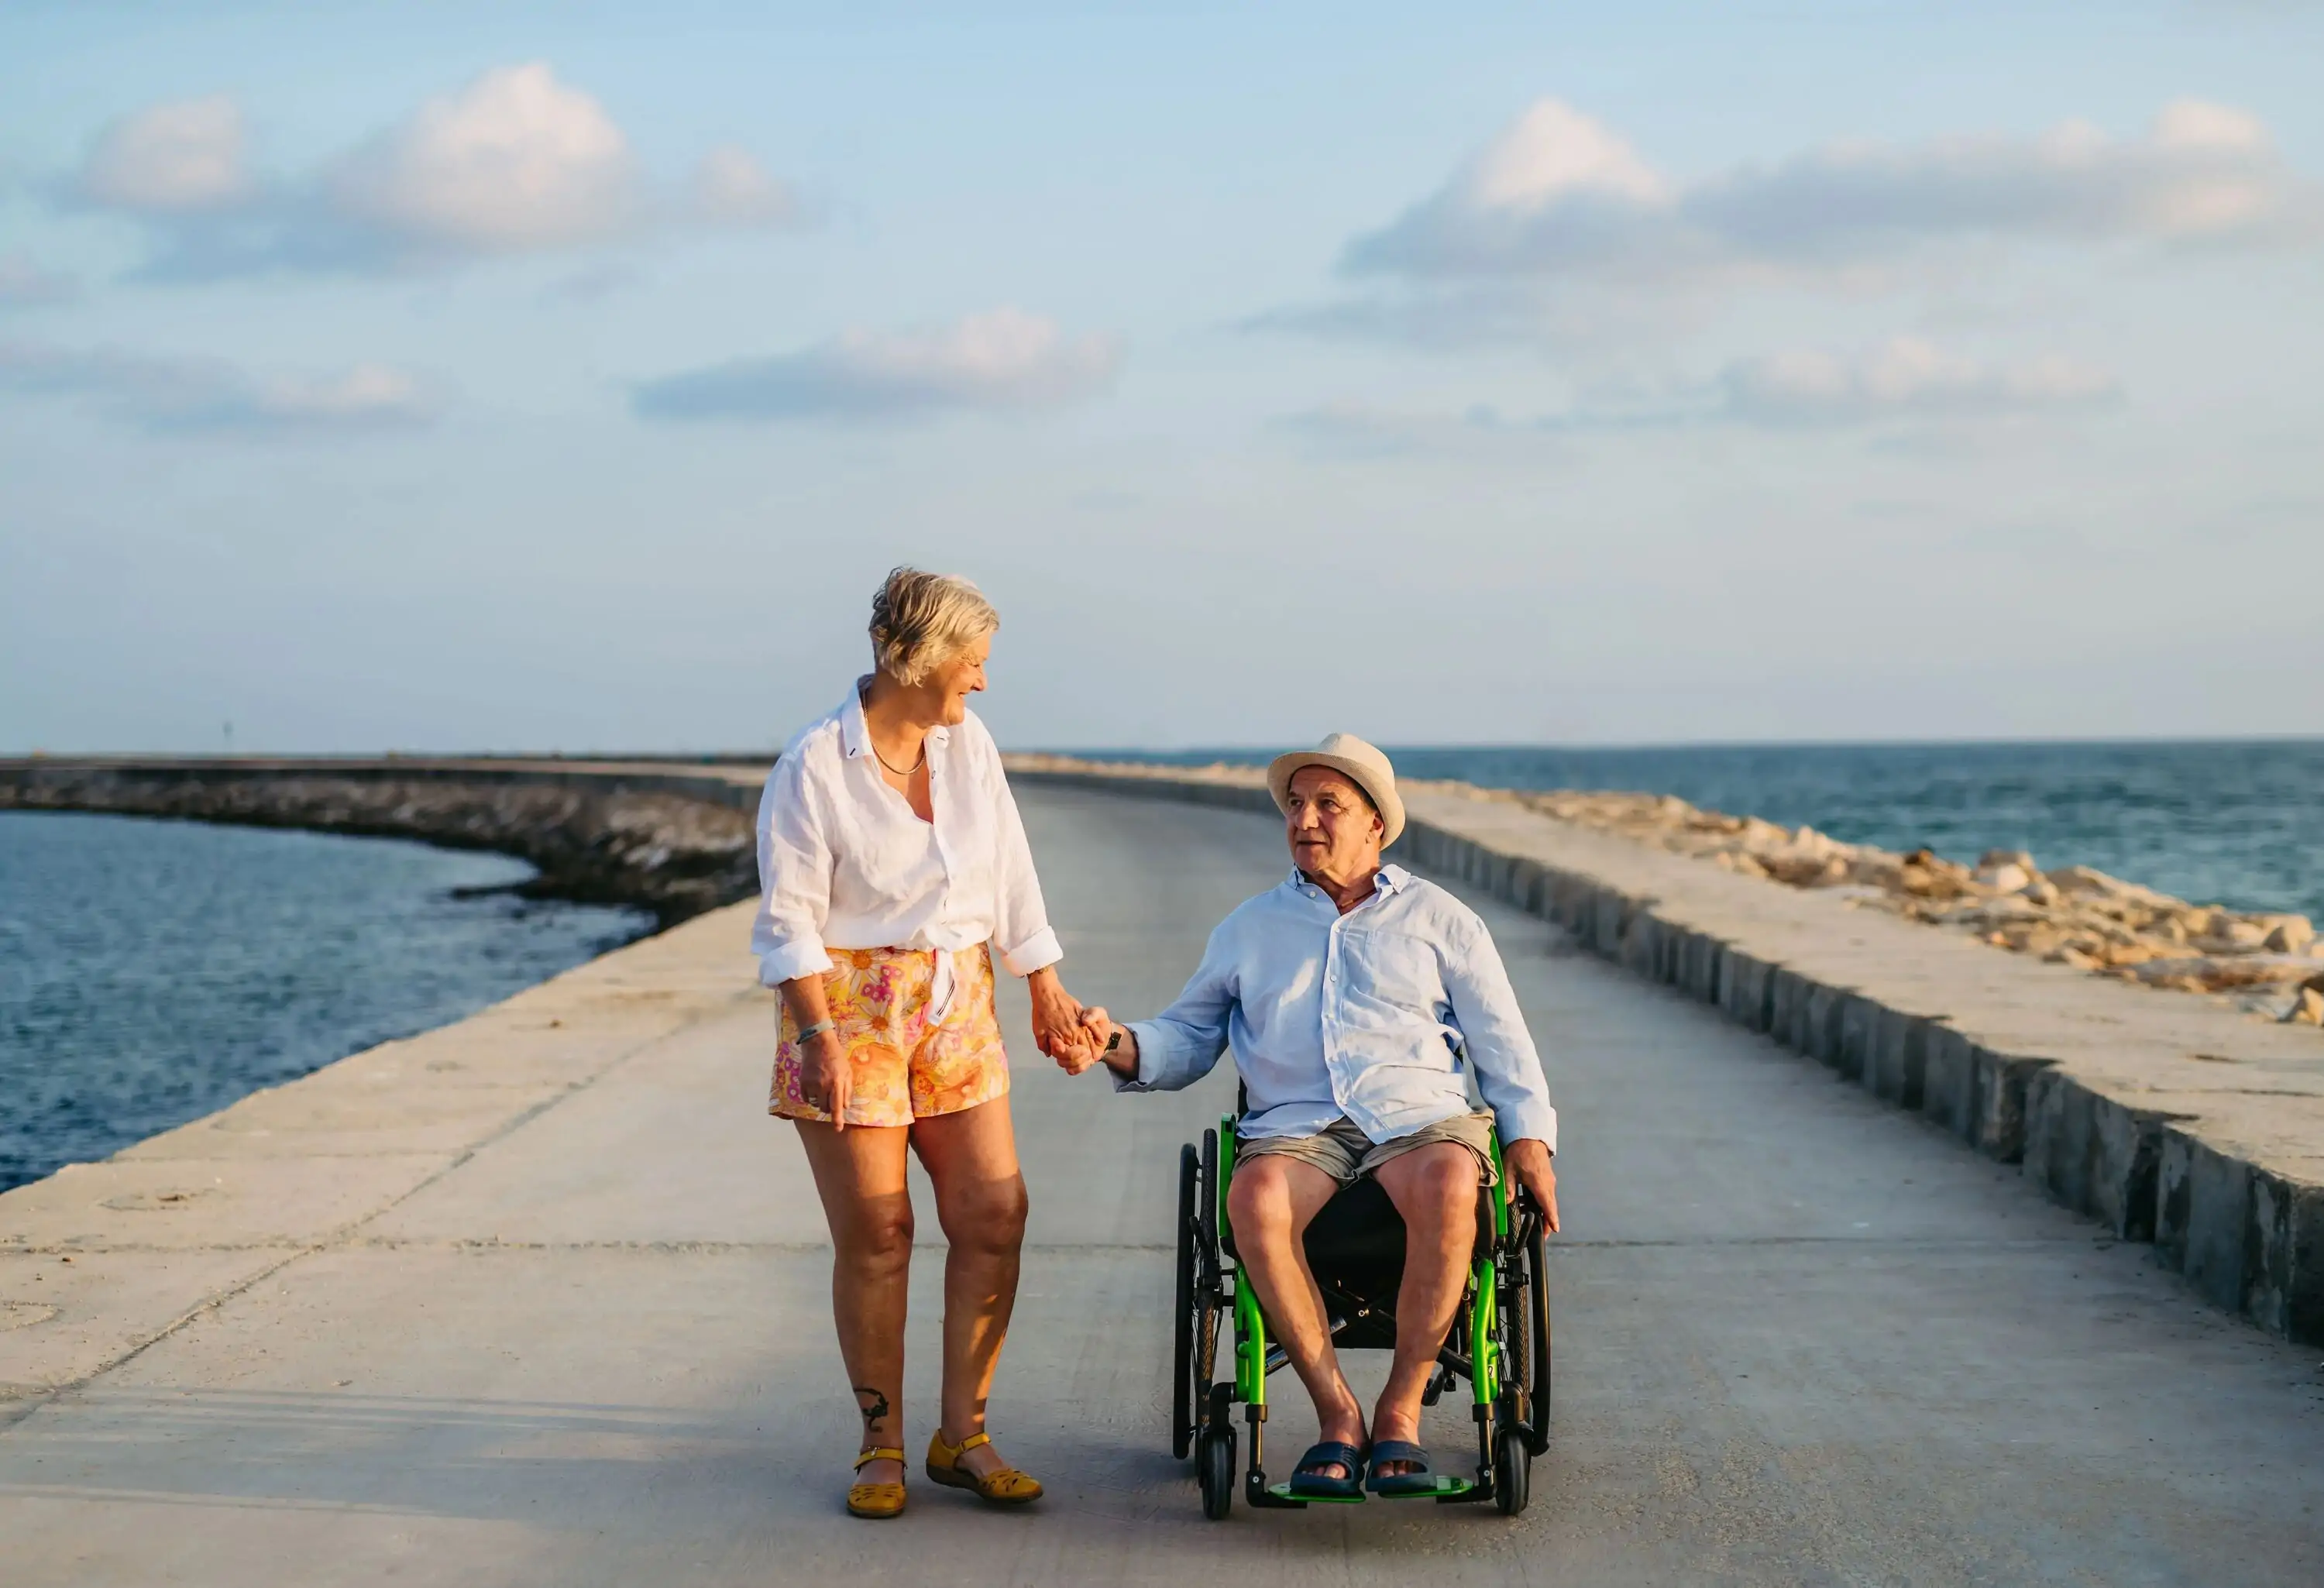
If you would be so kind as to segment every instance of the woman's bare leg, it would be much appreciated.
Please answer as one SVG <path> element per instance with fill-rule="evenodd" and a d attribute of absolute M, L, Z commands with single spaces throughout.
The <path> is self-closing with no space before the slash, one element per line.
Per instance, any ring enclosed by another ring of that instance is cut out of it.
<path fill-rule="evenodd" d="M 904 1336 L 914 1220 L 906 1177 L 908 1128 L 853 1126 L 843 1131 L 821 1122 L 798 1121 L 798 1127 L 825 1210 L 834 1245 L 833 1302 L 843 1359 L 864 1424 L 861 1449 L 902 1445 Z M 857 1481 L 868 1482 L 901 1482 L 901 1464 L 883 1460 L 864 1465 Z"/>
<path fill-rule="evenodd" d="M 985 1430 L 986 1402 L 1013 1310 L 1028 1205 L 1006 1095 L 966 1110 L 918 1120 L 910 1129 L 912 1144 L 930 1177 L 949 1251 L 946 1262 L 941 1432 L 954 1444 Z M 961 1465 L 981 1476 L 1009 1465 L 988 1445 L 964 1456 Z"/>

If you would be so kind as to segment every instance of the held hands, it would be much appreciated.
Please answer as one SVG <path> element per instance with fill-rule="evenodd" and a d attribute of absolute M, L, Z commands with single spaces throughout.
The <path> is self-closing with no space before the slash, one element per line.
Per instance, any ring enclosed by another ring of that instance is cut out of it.
<path fill-rule="evenodd" d="M 1027 981 L 1032 1002 L 1032 1024 L 1038 1048 L 1065 1065 L 1067 1052 L 1077 1052 L 1085 1042 L 1084 1009 L 1065 989 L 1053 967 L 1033 972 Z"/>
<path fill-rule="evenodd" d="M 1102 1059 L 1111 1062 L 1118 1057 L 1128 1033 L 1112 1022 L 1103 1007 L 1093 1006 L 1083 1010 L 1075 1031 L 1050 1051 L 1068 1076 L 1079 1076 Z"/>
<path fill-rule="evenodd" d="M 1546 1231 L 1555 1233 L 1560 1226 L 1552 1156 L 1544 1141 L 1528 1138 L 1508 1143 L 1503 1147 L 1503 1167 L 1522 1190 L 1529 1194 L 1541 1211 Z"/>

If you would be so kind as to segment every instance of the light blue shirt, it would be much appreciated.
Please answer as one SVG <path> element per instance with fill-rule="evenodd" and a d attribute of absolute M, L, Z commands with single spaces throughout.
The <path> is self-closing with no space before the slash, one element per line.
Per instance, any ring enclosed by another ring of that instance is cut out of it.
<path fill-rule="evenodd" d="M 1202 963 L 1175 1004 L 1153 1020 L 1129 1023 L 1139 1048 L 1138 1078 L 1116 1077 L 1118 1090 L 1178 1090 L 1204 1077 L 1231 1044 L 1249 1096 L 1240 1134 L 1251 1138 L 1314 1135 L 1344 1115 L 1377 1144 L 1471 1111 L 1462 1055 L 1463 1048 L 1504 1143 L 1534 1138 L 1556 1149 L 1556 1119 L 1539 1057 L 1525 1024 L 1500 957 L 1481 919 L 1447 891 L 1390 864 L 1378 872 L 1373 897 L 1342 916 L 1331 897 L 1296 870 L 1284 883 L 1240 905 L 1211 935 Z"/>

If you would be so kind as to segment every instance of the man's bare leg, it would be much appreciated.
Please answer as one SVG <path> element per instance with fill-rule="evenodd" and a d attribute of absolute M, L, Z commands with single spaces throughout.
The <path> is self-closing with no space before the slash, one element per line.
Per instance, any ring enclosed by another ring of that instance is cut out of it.
<path fill-rule="evenodd" d="M 1311 1165 L 1278 1153 L 1250 1157 L 1237 1165 L 1229 1184 L 1228 1209 L 1243 1269 L 1250 1277 L 1283 1350 L 1314 1401 L 1322 1439 L 1363 1447 L 1366 1442 L 1361 1408 L 1342 1374 L 1331 1342 L 1323 1299 L 1304 1256 L 1304 1231 L 1339 1188 L 1333 1177 Z M 1332 1463 L 1314 1470 L 1326 1477 L 1351 1477 L 1346 1468 Z"/>
<path fill-rule="evenodd" d="M 1479 1173 L 1475 1155 L 1456 1142 L 1435 1142 L 1382 1163 L 1374 1174 L 1403 1217 L 1406 1229 L 1406 1261 L 1397 1305 L 1398 1329 L 1391 1372 L 1376 1408 L 1372 1423 L 1375 1439 L 1418 1442 L 1421 1399 L 1464 1289 L 1474 1242 Z M 1375 1466 L 1380 1475 L 1396 1476 L 1410 1470 L 1407 1463 L 1390 1462 Z"/>

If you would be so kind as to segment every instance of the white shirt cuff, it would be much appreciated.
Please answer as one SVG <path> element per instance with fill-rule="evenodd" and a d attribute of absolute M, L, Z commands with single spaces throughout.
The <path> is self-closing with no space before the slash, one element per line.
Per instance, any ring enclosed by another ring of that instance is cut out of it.
<path fill-rule="evenodd" d="M 1065 956 L 1062 947 L 1052 928 L 1045 928 L 1014 949 L 1003 949 L 1001 956 L 1004 967 L 1012 976 L 1024 977 L 1060 962 Z"/>
<path fill-rule="evenodd" d="M 765 953 L 760 959 L 760 979 L 763 986 L 775 987 L 787 981 L 808 975 L 826 974 L 832 967 L 832 962 L 819 942 L 810 941 L 781 945 Z"/>

